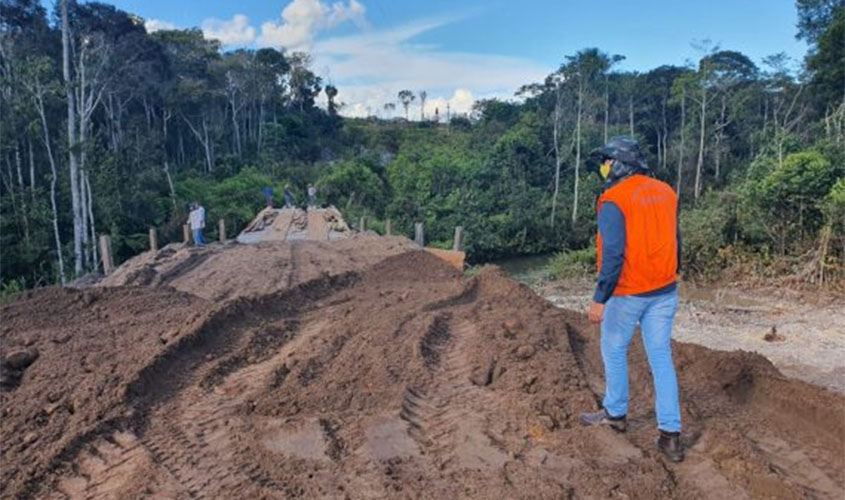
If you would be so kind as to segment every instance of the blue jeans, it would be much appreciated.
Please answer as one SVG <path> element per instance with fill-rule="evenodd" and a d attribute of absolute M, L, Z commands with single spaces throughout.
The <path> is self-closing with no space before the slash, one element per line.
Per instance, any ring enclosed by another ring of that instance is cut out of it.
<path fill-rule="evenodd" d="M 203 246 L 205 245 L 205 241 L 203 235 L 203 229 L 199 228 L 201 229 L 194 229 L 193 232 L 193 237 L 194 243 L 198 246 Z"/>
<path fill-rule="evenodd" d="M 659 430 L 680 432 L 681 422 L 677 378 L 673 363 L 671 349 L 671 339 L 674 317 L 678 307 L 678 291 L 674 290 L 660 295 L 643 297 L 633 296 L 614 296 L 606 303 L 601 328 L 601 350 L 605 368 L 606 387 L 603 405 L 611 416 L 628 415 L 628 392 L 627 351 L 636 326 L 640 324 L 643 341 L 653 377 L 655 392 L 655 406 Z"/>

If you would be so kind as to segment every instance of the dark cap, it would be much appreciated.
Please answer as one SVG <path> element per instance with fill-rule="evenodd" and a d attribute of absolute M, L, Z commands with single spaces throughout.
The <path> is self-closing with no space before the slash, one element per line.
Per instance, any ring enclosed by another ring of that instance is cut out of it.
<path fill-rule="evenodd" d="M 613 138 L 605 145 L 592 151 L 589 157 L 602 161 L 606 159 L 613 159 L 632 170 L 648 170 L 648 165 L 637 141 L 633 138 L 629 136 L 618 136 Z"/>

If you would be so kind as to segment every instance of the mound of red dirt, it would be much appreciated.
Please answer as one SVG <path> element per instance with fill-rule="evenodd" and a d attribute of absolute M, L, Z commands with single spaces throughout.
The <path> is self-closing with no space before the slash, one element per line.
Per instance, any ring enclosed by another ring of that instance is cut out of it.
<path fill-rule="evenodd" d="M 83 423 L 39 426 L 33 416 L 44 408 L 27 400 L 56 378 L 38 366 L 64 366 L 65 352 L 41 349 L 16 386 L 4 390 L 4 406 L 21 410 L 0 422 L 3 441 L 19 436 L 11 456 L 4 450 L 3 496 L 93 498 L 648 498 L 840 498 L 845 484 L 845 397 L 781 376 L 766 360 L 754 354 L 716 352 L 692 345 L 675 344 L 688 457 L 681 465 L 670 464 L 656 451 L 652 392 L 647 363 L 639 343 L 631 351 L 631 417 L 629 433 L 577 426 L 578 412 L 595 409 L 603 387 L 597 335 L 581 315 L 559 310 L 491 267 L 468 279 L 432 255 L 419 251 L 390 256 L 373 265 L 333 272 L 263 295 L 232 300 L 209 312 L 201 301 L 161 289 L 99 289 L 90 310 L 108 296 L 120 296 L 126 312 L 159 306 L 158 312 L 123 328 L 126 341 L 103 334 L 86 337 L 93 353 L 105 350 L 96 341 L 110 346 L 118 366 L 91 372 L 78 369 L 67 376 L 68 387 L 96 387 L 71 417 L 88 415 Z M 46 329 L 47 319 L 25 319 L 22 311 L 38 311 L 50 297 L 83 293 L 52 291 L 3 307 L 2 314 L 15 313 L 14 328 L 4 327 L 4 338 L 27 339 Z M 71 307 L 69 315 L 54 309 L 51 338 L 93 324 L 106 333 L 108 322 Z M 165 319 L 198 310 L 196 325 L 167 328 Z M 180 297 L 190 303 L 163 305 Z M 174 339 L 161 345 L 162 334 Z"/>
<path fill-rule="evenodd" d="M 23 490 L 25 483 L 44 474 L 55 458 L 71 452 L 83 444 L 85 436 L 94 435 L 113 418 L 125 416 L 133 410 L 126 405 L 128 384 L 173 342 L 204 321 L 211 304 L 194 296 L 168 289 L 121 288 L 112 290 L 92 289 L 82 291 L 70 289 L 49 288 L 28 294 L 0 308 L 1 369 L 3 382 L 0 390 L 2 461 L 0 476 L 4 496 Z M 37 355 L 26 367 L 8 365 L 10 354 L 29 351 Z"/>
<path fill-rule="evenodd" d="M 360 234 L 350 238 L 332 242 L 310 240 L 267 242 L 251 244 L 240 244 L 233 242 L 198 247 L 173 244 L 154 252 L 146 252 L 128 261 L 98 283 L 98 286 L 138 285 L 143 286 L 169 286 L 217 302 L 229 300 L 239 297 L 264 295 L 289 288 L 303 282 L 325 275 L 363 269 L 389 256 L 414 249 L 414 244 L 404 237 L 382 237 L 372 234 Z"/>

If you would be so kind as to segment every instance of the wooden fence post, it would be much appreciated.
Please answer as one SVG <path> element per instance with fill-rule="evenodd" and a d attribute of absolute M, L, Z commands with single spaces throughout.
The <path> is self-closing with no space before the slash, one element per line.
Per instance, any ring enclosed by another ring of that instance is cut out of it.
<path fill-rule="evenodd" d="M 157 232 L 156 228 L 152 227 L 149 230 L 149 238 L 150 250 L 154 252 L 158 251 L 158 243 Z"/>
<path fill-rule="evenodd" d="M 389 236 L 392 235 L 392 228 L 391 219 L 387 219 L 385 225 L 385 235 Z"/>
<path fill-rule="evenodd" d="M 226 230 L 225 219 L 221 218 L 218 223 L 218 227 L 219 239 L 220 242 L 225 242 L 226 238 Z"/>
<path fill-rule="evenodd" d="M 183 231 L 183 242 L 186 244 L 190 243 L 191 239 L 191 233 L 190 226 L 186 224 L 182 225 Z"/>
<path fill-rule="evenodd" d="M 417 222 L 419 223 L 415 223 L 415 235 L 414 239 L 415 243 L 421 246 L 424 246 L 424 227 L 422 222 Z"/>
<path fill-rule="evenodd" d="M 463 227 L 458 225 L 455 229 L 454 238 L 453 251 L 463 251 Z"/>
<path fill-rule="evenodd" d="M 101 235 L 99 241 L 104 275 L 107 275 L 111 273 L 114 267 L 112 253 L 111 238 L 107 235 Z"/>

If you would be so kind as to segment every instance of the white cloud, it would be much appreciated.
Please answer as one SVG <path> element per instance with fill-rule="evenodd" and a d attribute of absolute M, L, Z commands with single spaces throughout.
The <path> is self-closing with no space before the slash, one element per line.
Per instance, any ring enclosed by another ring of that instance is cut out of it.
<path fill-rule="evenodd" d="M 365 6 L 358 0 L 291 0 L 284 8 L 279 19 L 264 22 L 259 29 L 251 25 L 245 15 L 237 14 L 229 20 L 207 19 L 201 25 L 206 36 L 221 40 L 224 46 L 272 47 L 308 51 L 313 57 L 313 67 L 327 83 L 331 83 L 339 89 L 337 101 L 344 104 L 340 112 L 347 116 L 404 116 L 404 110 L 396 97 L 400 90 L 427 91 L 426 115 L 433 118 L 435 109 L 439 109 L 441 117 L 445 119 L 447 105 L 452 115 L 468 113 L 476 99 L 495 98 L 511 99 L 515 91 L 523 84 L 542 80 L 551 70 L 526 59 L 499 55 L 448 51 L 439 46 L 417 44 L 414 39 L 418 36 L 459 20 L 466 16 L 421 19 L 402 25 L 380 30 L 372 30 L 367 24 Z M 328 38 L 320 34 L 348 22 L 362 29 L 356 35 Z M 171 22 L 152 19 L 146 22 L 148 31 L 177 28 Z M 410 119 L 420 119 L 420 106 L 417 98 L 408 110 Z M 384 111 L 384 103 L 396 103 L 396 110 Z"/>
<path fill-rule="evenodd" d="M 250 45 L 255 42 L 256 36 L 256 29 L 250 25 L 247 16 L 240 14 L 236 14 L 229 20 L 220 20 L 213 18 L 206 19 L 202 23 L 201 28 L 206 38 L 217 39 L 225 46 L 243 46 Z"/>
<path fill-rule="evenodd" d="M 283 9 L 281 16 L 281 23 L 274 21 L 264 22 L 261 26 L 261 33 L 257 40 L 259 46 L 282 47 L 295 50 L 307 48 L 319 31 L 333 28 L 345 22 L 350 21 L 361 27 L 366 26 L 366 10 L 363 4 L 355 0 L 349 0 L 348 3 L 338 2 L 329 5 L 319 0 L 294 0 Z"/>
<path fill-rule="evenodd" d="M 144 22 L 145 29 L 148 33 L 152 33 L 156 31 L 165 30 L 171 30 L 178 29 L 178 27 L 172 23 L 167 21 L 156 19 L 149 19 Z"/>
<path fill-rule="evenodd" d="M 338 101 L 344 103 L 341 113 L 348 116 L 404 116 L 404 111 L 396 96 L 401 89 L 410 89 L 416 94 L 421 90 L 427 90 L 426 116 L 432 117 L 436 108 L 440 109 L 441 117 L 445 118 L 447 102 L 452 114 L 468 113 L 475 99 L 494 98 L 512 99 L 515 91 L 523 84 L 541 80 L 550 70 L 525 59 L 496 55 L 445 51 L 439 48 L 414 44 L 412 39 L 421 34 L 454 21 L 455 19 L 428 19 L 380 32 L 371 32 L 319 41 L 313 47 L 316 68 L 330 68 L 332 81 L 339 89 Z M 419 119 L 420 113 L 418 98 L 409 109 L 410 119 Z M 386 102 L 396 102 L 396 110 L 391 113 L 383 109 Z"/>

